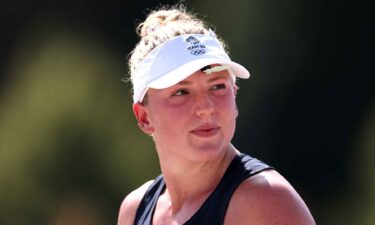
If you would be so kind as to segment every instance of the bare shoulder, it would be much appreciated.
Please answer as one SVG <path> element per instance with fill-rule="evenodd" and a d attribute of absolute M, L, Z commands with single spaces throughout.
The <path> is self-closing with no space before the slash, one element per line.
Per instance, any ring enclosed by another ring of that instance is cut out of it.
<path fill-rule="evenodd" d="M 277 172 L 273 170 L 266 170 L 245 180 L 236 190 L 233 195 L 227 211 L 224 223 L 226 225 L 238 224 L 244 225 L 248 224 L 255 225 L 270 225 L 274 224 L 301 225 L 315 225 L 314 220 L 309 210 L 303 200 L 291 185 Z"/>
<path fill-rule="evenodd" d="M 121 205 L 118 217 L 118 225 L 133 225 L 136 213 L 139 205 L 145 193 L 151 184 L 152 184 L 153 180 L 147 182 L 138 188 L 127 195 L 123 201 Z"/>

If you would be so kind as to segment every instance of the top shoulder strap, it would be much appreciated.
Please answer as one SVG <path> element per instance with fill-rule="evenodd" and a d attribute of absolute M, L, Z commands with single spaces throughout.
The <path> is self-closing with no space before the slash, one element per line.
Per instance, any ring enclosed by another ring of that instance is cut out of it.
<path fill-rule="evenodd" d="M 184 225 L 198 225 L 202 224 L 223 225 L 225 216 L 231 198 L 234 192 L 241 183 L 248 178 L 260 172 L 269 169 L 273 168 L 259 160 L 251 157 L 245 154 L 241 154 L 235 157 L 227 169 L 223 177 L 214 191 L 208 198 L 202 206 L 193 217 L 187 221 Z"/>
<path fill-rule="evenodd" d="M 134 225 L 150 225 L 153 212 L 156 206 L 157 201 L 160 195 L 163 191 L 165 187 L 165 183 L 162 175 L 159 175 L 149 187 L 147 191 L 145 193 L 138 207 L 135 218 L 134 223 Z"/>

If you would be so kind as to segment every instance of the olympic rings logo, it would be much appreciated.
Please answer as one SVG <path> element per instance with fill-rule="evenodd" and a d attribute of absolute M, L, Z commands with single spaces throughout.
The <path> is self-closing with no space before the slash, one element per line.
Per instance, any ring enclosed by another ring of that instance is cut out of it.
<path fill-rule="evenodd" d="M 204 49 L 195 49 L 197 50 L 193 50 L 192 49 L 191 54 L 198 56 L 196 55 L 202 55 L 206 53 L 206 50 Z"/>

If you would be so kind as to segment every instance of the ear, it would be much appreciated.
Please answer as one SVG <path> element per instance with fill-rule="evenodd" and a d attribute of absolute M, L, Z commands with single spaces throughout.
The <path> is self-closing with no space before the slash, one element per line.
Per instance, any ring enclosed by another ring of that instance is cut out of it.
<path fill-rule="evenodd" d="M 147 109 L 145 105 L 141 103 L 134 103 L 133 106 L 133 111 L 138 122 L 138 124 L 141 130 L 145 133 L 149 135 L 150 135 L 153 133 L 154 129 L 150 123 L 149 121 L 148 114 L 149 116 Z"/>

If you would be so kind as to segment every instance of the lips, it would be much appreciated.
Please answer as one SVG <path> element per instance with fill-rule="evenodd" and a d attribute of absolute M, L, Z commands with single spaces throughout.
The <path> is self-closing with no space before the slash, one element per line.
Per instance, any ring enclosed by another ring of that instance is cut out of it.
<path fill-rule="evenodd" d="M 217 134 L 220 128 L 216 125 L 202 125 L 204 126 L 200 126 L 191 131 L 191 133 L 197 136 L 202 137 L 211 137 Z"/>

